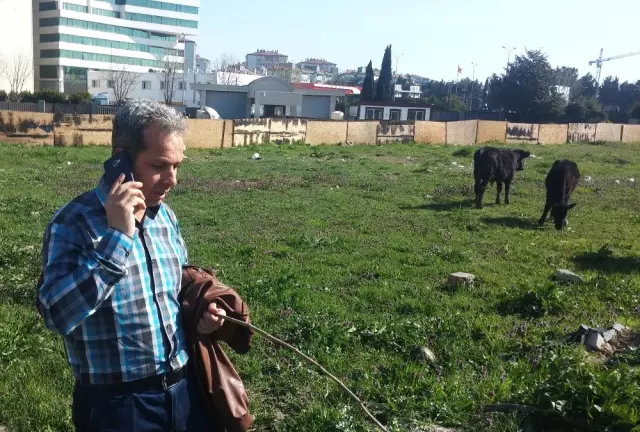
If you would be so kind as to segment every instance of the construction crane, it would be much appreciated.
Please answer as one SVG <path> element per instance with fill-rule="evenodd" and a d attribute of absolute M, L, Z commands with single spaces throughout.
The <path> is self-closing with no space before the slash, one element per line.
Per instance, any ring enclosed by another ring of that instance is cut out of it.
<path fill-rule="evenodd" d="M 633 56 L 640 55 L 640 51 L 619 55 L 606 58 L 603 58 L 603 49 L 601 49 L 599 58 L 595 60 L 589 62 L 590 66 L 596 63 L 597 67 L 597 72 L 596 77 L 597 85 L 599 86 L 601 77 L 602 67 L 603 62 L 624 58 Z"/>

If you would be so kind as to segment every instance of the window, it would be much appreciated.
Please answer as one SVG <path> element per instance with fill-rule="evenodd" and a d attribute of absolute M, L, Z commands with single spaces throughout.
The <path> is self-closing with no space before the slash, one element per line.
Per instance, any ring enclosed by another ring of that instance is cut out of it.
<path fill-rule="evenodd" d="M 40 78 L 45 79 L 53 79 L 58 78 L 58 68 L 57 66 L 49 65 L 41 65 L 40 68 Z"/>
<path fill-rule="evenodd" d="M 147 45 L 101 39 L 89 37 L 55 33 L 57 34 L 40 34 L 40 42 L 65 42 L 83 45 L 88 45 L 109 48 L 152 53 L 156 55 L 163 56 L 165 55 L 183 57 L 185 53 L 181 50 L 177 50 Z"/>
<path fill-rule="evenodd" d="M 40 50 L 40 58 L 67 58 L 87 61 L 100 62 L 114 64 L 123 64 L 147 67 L 164 68 L 165 63 L 161 61 L 143 59 L 108 55 L 67 50 Z"/>
<path fill-rule="evenodd" d="M 57 5 L 57 1 L 49 1 L 47 2 L 43 2 L 39 4 L 39 11 L 43 11 L 56 10 L 58 6 Z"/>
<path fill-rule="evenodd" d="M 105 2 L 117 5 L 128 5 L 144 7 L 183 13 L 194 14 L 198 15 L 198 7 L 189 6 L 152 0 L 100 0 Z"/>
<path fill-rule="evenodd" d="M 390 120 L 397 120 L 399 121 L 401 117 L 401 110 L 399 109 L 391 109 L 390 112 Z"/>
<path fill-rule="evenodd" d="M 92 80 L 91 84 L 92 88 L 99 88 L 100 86 L 100 81 L 98 80 Z"/>
<path fill-rule="evenodd" d="M 142 81 L 142 89 L 145 90 L 150 90 L 151 88 L 151 81 Z"/>
<path fill-rule="evenodd" d="M 409 109 L 408 112 L 408 120 L 415 120 L 419 121 L 421 120 L 425 120 L 425 109 Z"/>
<path fill-rule="evenodd" d="M 59 42 L 60 40 L 60 35 L 56 33 L 53 33 L 49 34 L 41 34 L 40 37 L 40 42 L 42 43 L 55 42 Z"/>
<path fill-rule="evenodd" d="M 107 87 L 110 88 L 114 88 L 115 85 L 113 80 L 108 80 L 107 83 Z"/>
<path fill-rule="evenodd" d="M 96 8 L 92 8 L 92 14 L 97 15 L 108 17 L 116 18 L 120 18 L 120 12 L 102 9 Z"/>
<path fill-rule="evenodd" d="M 383 108 L 366 108 L 365 115 L 365 119 L 370 120 L 382 120 L 383 116 Z"/>
<path fill-rule="evenodd" d="M 120 34 L 128 36 L 149 39 L 156 39 L 171 42 L 177 41 L 177 36 L 158 33 L 150 33 L 147 31 L 118 26 L 86 21 L 71 18 L 58 17 L 54 18 L 40 18 L 40 27 L 61 26 L 111 33 Z"/>
<path fill-rule="evenodd" d="M 198 22 L 196 21 L 186 20 L 174 18 L 160 16 L 150 15 L 138 13 L 131 13 L 127 12 L 125 15 L 125 19 L 135 21 L 174 26 L 193 28 L 198 28 Z"/>
<path fill-rule="evenodd" d="M 87 13 L 89 12 L 89 8 L 87 6 L 83 6 L 69 3 L 64 3 L 64 9 L 67 10 L 75 11 L 76 12 Z"/>
<path fill-rule="evenodd" d="M 56 81 L 40 81 L 40 90 L 53 90 L 58 91 L 59 89 L 59 83 Z"/>

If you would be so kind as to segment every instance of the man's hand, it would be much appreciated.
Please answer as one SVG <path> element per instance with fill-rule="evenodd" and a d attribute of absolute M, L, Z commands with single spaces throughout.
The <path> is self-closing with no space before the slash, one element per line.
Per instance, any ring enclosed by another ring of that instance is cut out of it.
<path fill-rule="evenodd" d="M 204 311 L 203 315 L 198 324 L 197 329 L 199 333 L 207 335 L 219 329 L 224 323 L 224 319 L 214 315 L 215 313 L 226 316 L 226 310 L 217 308 L 216 302 L 213 302 L 208 305 L 208 310 Z"/>
<path fill-rule="evenodd" d="M 125 177 L 122 173 L 112 186 L 106 201 L 105 207 L 108 224 L 109 227 L 116 229 L 132 238 L 135 231 L 135 220 L 134 212 L 146 209 L 145 198 L 140 188 L 144 185 L 140 182 L 130 182 L 122 183 Z"/>

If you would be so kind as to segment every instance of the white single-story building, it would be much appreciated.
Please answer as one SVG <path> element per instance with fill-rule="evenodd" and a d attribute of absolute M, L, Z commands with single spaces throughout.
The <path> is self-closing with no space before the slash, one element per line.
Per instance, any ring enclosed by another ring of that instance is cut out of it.
<path fill-rule="evenodd" d="M 190 89 L 199 93 L 200 108 L 210 107 L 216 110 L 223 119 L 259 118 L 264 117 L 299 117 L 313 119 L 329 119 L 335 109 L 337 97 L 345 96 L 347 90 L 334 88 L 296 88 L 290 83 L 275 77 L 268 76 L 257 79 L 244 86 L 195 83 L 188 84 Z"/>
<path fill-rule="evenodd" d="M 408 121 L 430 120 L 431 105 L 411 103 L 405 103 L 397 101 L 369 101 L 361 102 L 359 109 L 358 119 L 363 120 L 385 120 Z"/>

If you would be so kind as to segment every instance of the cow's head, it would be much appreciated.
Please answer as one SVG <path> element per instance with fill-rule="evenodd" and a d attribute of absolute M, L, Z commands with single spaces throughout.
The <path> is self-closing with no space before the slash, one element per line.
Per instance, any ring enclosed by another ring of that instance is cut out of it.
<path fill-rule="evenodd" d="M 528 158 L 531 154 L 529 151 L 519 150 L 515 150 L 514 153 L 515 154 L 517 163 L 516 164 L 516 171 L 523 171 L 524 169 L 524 159 Z"/>
<path fill-rule="evenodd" d="M 557 203 L 552 207 L 551 212 L 551 216 L 555 223 L 555 228 L 560 231 L 567 223 L 567 215 L 569 210 L 575 207 L 576 203 L 570 204 Z"/>

